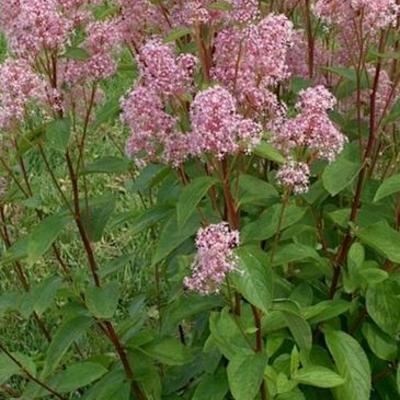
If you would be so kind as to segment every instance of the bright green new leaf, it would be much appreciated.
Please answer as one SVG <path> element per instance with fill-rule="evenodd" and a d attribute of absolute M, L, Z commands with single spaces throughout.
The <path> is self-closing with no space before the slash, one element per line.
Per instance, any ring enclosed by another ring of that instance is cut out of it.
<path fill-rule="evenodd" d="M 345 381 L 342 377 L 332 370 L 322 366 L 308 366 L 297 371 L 294 377 L 295 380 L 302 384 L 309 385 L 322 388 L 331 388 L 339 386 L 345 383 Z"/>
<path fill-rule="evenodd" d="M 259 392 L 261 383 L 264 378 L 264 370 L 267 364 L 267 356 L 258 352 L 258 354 L 245 355 L 239 355 L 230 360 L 227 368 L 227 372 L 229 385 L 232 395 L 235 400 L 253 400 Z"/>
<path fill-rule="evenodd" d="M 325 340 L 332 355 L 338 372 L 345 380 L 344 384 L 335 388 L 335 397 L 339 400 L 369 400 L 371 391 L 371 371 L 368 359 L 364 351 L 358 342 L 351 336 L 344 332 L 327 329 L 325 332 Z"/>

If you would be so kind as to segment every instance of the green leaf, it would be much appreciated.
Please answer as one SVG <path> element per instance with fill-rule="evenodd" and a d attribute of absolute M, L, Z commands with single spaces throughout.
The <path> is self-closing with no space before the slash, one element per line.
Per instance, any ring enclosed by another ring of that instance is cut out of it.
<path fill-rule="evenodd" d="M 268 209 L 263 213 L 260 216 L 257 220 L 244 226 L 241 233 L 241 239 L 243 243 L 254 241 L 259 241 L 269 239 L 276 234 L 279 224 L 279 220 L 282 208 L 282 204 L 276 204 Z M 281 231 L 291 226 L 302 219 L 306 211 L 306 208 L 291 205 L 286 208 L 281 226 Z"/>
<path fill-rule="evenodd" d="M 325 332 L 325 338 L 329 349 L 335 361 L 336 368 L 341 376 L 345 379 L 345 383 L 335 389 L 335 395 L 337 399 L 356 400 L 369 400 L 371 391 L 371 372 L 368 359 L 360 345 L 354 338 L 344 332 L 327 329 Z"/>
<path fill-rule="evenodd" d="M 239 355 L 230 360 L 227 368 L 227 372 L 229 385 L 232 395 L 235 400 L 253 400 L 257 395 L 259 393 L 261 384 L 264 378 L 264 370 L 267 364 L 267 359 L 266 355 L 258 353 L 259 354 L 245 355 L 247 356 Z"/>
<path fill-rule="evenodd" d="M 200 202 L 202 198 L 206 195 L 208 191 L 212 186 L 216 184 L 217 180 L 215 178 L 204 176 L 205 177 L 200 177 L 193 180 L 188 185 L 184 187 L 179 198 L 177 205 L 177 215 L 178 227 L 180 228 L 185 225 L 191 216 L 196 212 L 196 208 Z"/>
<path fill-rule="evenodd" d="M 383 124 L 386 124 L 395 122 L 400 119 L 400 99 L 398 99 L 392 108 L 389 114 L 385 118 L 383 122 Z M 394 53 L 397 54 L 398 57 L 398 53 Z"/>
<path fill-rule="evenodd" d="M 261 143 L 254 148 L 254 153 L 259 157 L 273 161 L 280 164 L 284 164 L 286 161 L 285 157 L 276 149 L 269 143 L 266 141 L 261 141 Z"/>
<path fill-rule="evenodd" d="M 243 335 L 234 316 L 231 315 L 227 309 L 223 309 L 220 313 L 214 312 L 210 314 L 210 331 L 213 339 L 221 352 L 227 359 L 231 359 L 240 354 L 253 354 L 253 350 Z"/>
<path fill-rule="evenodd" d="M 104 231 L 109 220 L 115 208 L 115 198 L 111 195 L 104 195 L 97 199 L 89 201 L 88 208 L 85 203 L 86 202 L 82 202 L 81 209 L 82 207 L 82 221 L 90 238 L 93 242 L 97 242 L 101 240 L 103 236 Z"/>
<path fill-rule="evenodd" d="M 0 384 L 7 382 L 12 376 L 17 375 L 25 375 L 21 368 L 10 359 L 6 354 L 2 353 L 0 356 Z M 31 358 L 21 353 L 17 352 L 11 352 L 12 356 L 28 371 L 34 375 L 36 375 L 36 366 Z"/>
<path fill-rule="evenodd" d="M 376 193 L 374 198 L 374 202 L 377 202 L 387 197 L 396 193 L 400 192 L 400 174 L 397 174 L 390 177 L 383 182 L 379 187 Z"/>
<path fill-rule="evenodd" d="M 339 156 L 337 159 L 326 167 L 322 175 L 322 181 L 325 189 L 333 196 L 335 196 L 351 184 L 358 174 L 360 169 L 360 165 L 358 162 L 350 161 L 344 158 Z"/>
<path fill-rule="evenodd" d="M 295 380 L 302 384 L 309 385 L 322 388 L 331 388 L 339 386 L 345 383 L 345 380 L 339 375 L 335 372 L 325 367 L 319 366 L 308 366 L 310 367 L 303 368 L 297 371 L 294 377 Z"/>
<path fill-rule="evenodd" d="M 168 43 L 173 42 L 180 39 L 181 38 L 191 34 L 192 33 L 191 29 L 187 28 L 176 28 L 171 31 L 168 34 L 164 39 L 164 43 Z"/>
<path fill-rule="evenodd" d="M 187 239 L 195 234 L 199 228 L 200 224 L 200 220 L 198 214 L 193 214 L 186 224 L 180 228 L 178 227 L 176 214 L 174 214 L 167 222 L 164 227 L 160 235 L 160 238 L 152 260 L 152 265 L 156 264 L 164 259 Z"/>
<path fill-rule="evenodd" d="M 147 355 L 167 365 L 175 366 L 187 364 L 193 360 L 193 353 L 190 349 L 182 344 L 178 339 L 170 337 L 166 337 L 168 338 L 157 339 L 150 343 L 143 346 L 140 350 L 144 352 Z"/>
<path fill-rule="evenodd" d="M 232 11 L 233 9 L 233 8 L 232 4 L 227 1 L 226 1 L 220 0 L 222 1 L 217 1 L 210 4 L 207 8 L 211 10 L 222 11 Z"/>
<path fill-rule="evenodd" d="M 50 277 L 44 281 L 34 288 L 32 290 L 30 297 L 33 304 L 33 310 L 35 310 L 37 314 L 41 315 L 51 306 L 54 299 L 56 295 L 62 284 L 61 278 L 57 277 Z"/>
<path fill-rule="evenodd" d="M 131 164 L 130 160 L 111 156 L 108 156 L 101 158 L 86 166 L 82 172 L 84 174 L 106 173 L 109 174 L 121 174 L 129 171 Z"/>
<path fill-rule="evenodd" d="M 356 236 L 364 243 L 377 251 L 386 257 L 390 260 L 396 263 L 400 263 L 400 233 L 394 229 L 389 226 L 386 222 L 382 221 L 369 226 L 365 228 L 359 229 L 355 231 Z"/>
<path fill-rule="evenodd" d="M 240 262 L 239 272 L 232 274 L 233 283 L 237 289 L 244 297 L 248 301 L 266 313 L 268 312 L 273 299 L 273 275 L 268 262 L 266 254 L 254 247 L 244 247 L 237 250 L 236 254 L 238 255 Z"/>
<path fill-rule="evenodd" d="M 120 96 L 109 99 L 103 106 L 100 107 L 96 113 L 96 118 L 93 124 L 92 128 L 95 132 L 101 125 L 114 122 L 116 118 L 119 114 L 121 109 L 120 102 Z"/>
<path fill-rule="evenodd" d="M 131 191 L 135 192 L 139 191 L 144 191 L 150 189 L 158 184 L 168 175 L 170 171 L 169 167 L 166 167 L 160 164 L 150 164 L 143 168 L 140 172 L 139 176 L 128 186 Z"/>
<path fill-rule="evenodd" d="M 366 304 L 368 313 L 377 325 L 385 332 L 392 337 L 396 338 L 400 332 L 400 288 L 397 282 L 390 280 L 386 280 L 376 285 L 370 286 L 369 287 L 366 294 Z"/>
<path fill-rule="evenodd" d="M 36 262 L 51 246 L 64 229 L 67 224 L 71 221 L 71 217 L 66 214 L 58 214 L 46 218 L 39 223 L 32 231 L 29 235 L 29 238 L 27 246 L 28 258 L 31 263 Z"/>
<path fill-rule="evenodd" d="M 311 351 L 312 343 L 312 333 L 311 328 L 308 322 L 303 317 L 292 312 L 283 311 L 283 315 L 286 321 L 290 331 L 294 338 L 294 339 L 301 350 L 303 350 L 307 355 Z"/>
<path fill-rule="evenodd" d="M 376 356 L 384 360 L 388 361 L 392 361 L 396 359 L 398 348 L 397 343 L 389 336 L 383 332 L 377 327 L 371 323 L 365 322 L 362 327 L 362 332 L 370 348 Z"/>
<path fill-rule="evenodd" d="M 303 316 L 308 320 L 310 324 L 315 324 L 335 318 L 340 315 L 348 311 L 351 306 L 351 303 L 340 299 L 336 299 L 321 302 L 312 306 L 303 309 Z"/>
<path fill-rule="evenodd" d="M 223 305 L 219 296 L 203 296 L 192 293 L 190 294 L 179 296 L 175 301 L 167 306 L 164 315 L 162 329 L 162 333 L 174 331 L 181 321 L 189 319 L 193 316 L 196 316 L 201 313 Z"/>
<path fill-rule="evenodd" d="M 115 221 L 113 221 L 112 226 L 113 228 L 118 227 L 122 224 L 129 223 L 129 231 L 131 236 L 135 236 L 144 231 L 152 227 L 158 223 L 171 216 L 174 212 L 174 210 L 168 207 L 162 206 L 155 206 L 145 210 L 125 213 L 116 217 Z"/>
<path fill-rule="evenodd" d="M 49 386 L 53 388 L 60 393 L 67 393 L 72 392 L 81 387 L 87 386 L 100 378 L 107 373 L 107 369 L 100 364 L 92 362 L 87 361 L 81 362 L 68 366 L 66 369 L 59 373 L 49 381 Z"/>
<path fill-rule="evenodd" d="M 119 369 L 115 369 L 110 372 L 106 374 L 88 390 L 82 398 L 82 400 L 130 400 L 130 384 L 126 380 L 126 376 L 123 370 Z"/>
<path fill-rule="evenodd" d="M 42 375 L 47 376 L 55 370 L 63 357 L 72 343 L 80 338 L 89 328 L 93 323 L 93 319 L 87 317 L 81 316 L 69 320 L 59 327 L 54 336 L 53 339 L 48 348 Z"/>
<path fill-rule="evenodd" d="M 396 377 L 396 384 L 398 393 L 400 394 L 400 363 L 399 363 L 397 368 Z"/>
<path fill-rule="evenodd" d="M 86 304 L 91 314 L 100 319 L 108 319 L 112 318 L 118 306 L 119 296 L 119 286 L 117 282 L 112 282 L 102 287 L 98 287 L 92 286 L 87 289 L 85 295 L 86 300 Z"/>
<path fill-rule="evenodd" d="M 271 202 L 277 202 L 279 199 L 279 195 L 275 188 L 270 184 L 259 178 L 249 175 L 241 174 L 239 180 L 239 186 L 241 191 L 240 196 L 240 204 L 251 204 L 263 206 Z"/>
<path fill-rule="evenodd" d="M 65 58 L 71 59 L 73 60 L 84 61 L 89 59 L 90 55 L 85 49 L 77 47 L 70 47 L 68 48 L 67 48 L 64 54 Z"/>
<path fill-rule="evenodd" d="M 228 391 L 228 383 L 226 373 L 224 369 L 222 369 L 213 375 L 205 374 L 196 388 L 192 400 L 224 400 L 226 395 Z"/>
<path fill-rule="evenodd" d="M 53 149 L 60 152 L 64 153 L 68 146 L 71 134 L 71 122 L 69 118 L 62 119 L 58 119 L 51 122 L 47 125 L 46 130 L 46 134 L 47 144 Z"/>

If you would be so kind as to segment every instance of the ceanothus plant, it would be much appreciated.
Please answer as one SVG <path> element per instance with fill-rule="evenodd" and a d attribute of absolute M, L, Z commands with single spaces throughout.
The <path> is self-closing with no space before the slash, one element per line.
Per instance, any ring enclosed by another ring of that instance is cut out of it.
<path fill-rule="evenodd" d="M 0 397 L 21 399 L 150 400 L 172 399 L 299 400 L 380 400 L 400 398 L 399 340 L 400 328 L 400 189 L 399 160 L 400 4 L 394 0 L 187 0 L 0 0 L 0 29 L 7 45 L 0 67 L 0 219 L 2 290 L 0 297 L 1 332 L 11 327 L 23 330 L 21 343 L 0 335 Z"/>

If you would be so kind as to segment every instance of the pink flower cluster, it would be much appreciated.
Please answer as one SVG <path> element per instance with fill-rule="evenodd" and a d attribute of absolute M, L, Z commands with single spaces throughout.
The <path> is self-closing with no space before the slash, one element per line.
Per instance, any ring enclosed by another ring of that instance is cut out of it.
<path fill-rule="evenodd" d="M 284 16 L 271 14 L 263 19 L 256 25 L 249 25 L 244 31 L 236 27 L 228 27 L 222 30 L 217 36 L 215 43 L 214 67 L 212 71 L 213 78 L 220 82 L 237 94 L 241 102 L 249 98 L 262 98 L 268 87 L 277 84 L 289 76 L 289 70 L 286 61 L 287 52 L 290 45 L 293 33 L 292 23 Z"/>
<path fill-rule="evenodd" d="M 143 165 L 149 160 L 153 160 L 163 149 L 163 145 L 168 141 L 168 137 L 174 133 L 176 120 L 164 111 L 164 104 L 154 89 L 148 88 L 144 86 L 137 86 L 122 102 L 122 108 L 123 110 L 122 119 L 130 128 L 132 132 L 131 138 L 127 142 L 126 150 L 128 155 L 135 158 L 138 165 Z"/>
<path fill-rule="evenodd" d="M 29 64 L 23 60 L 19 60 L 7 59 L 0 67 L 0 128 L 6 129 L 16 122 L 23 121 L 25 114 L 27 104 L 33 101 L 44 101 L 46 97 L 45 83 L 41 80 L 37 74 L 33 72 Z"/>
<path fill-rule="evenodd" d="M 380 29 L 385 28 L 395 23 L 397 17 L 400 9 L 395 0 L 318 0 L 314 7 L 314 13 L 325 22 L 328 24 L 335 24 L 347 28 L 358 23 L 354 21 L 361 21 L 364 32 L 375 32 Z"/>
<path fill-rule="evenodd" d="M 155 28 L 161 29 L 160 33 L 166 30 L 166 22 L 159 7 L 147 0 L 116 0 L 121 10 L 121 15 L 118 21 L 118 28 L 124 41 L 135 50 L 139 49 L 145 41 L 147 34 Z"/>
<path fill-rule="evenodd" d="M 158 39 L 153 39 L 146 43 L 141 50 L 138 58 L 138 62 L 140 67 L 141 77 L 147 87 L 152 88 L 164 95 L 182 95 L 186 92 L 190 91 L 193 83 L 193 76 L 195 68 L 197 64 L 197 58 L 190 54 L 184 54 L 176 56 L 173 46 L 164 44 Z"/>
<path fill-rule="evenodd" d="M 324 159 L 331 161 L 342 151 L 347 139 L 336 127 L 330 119 L 328 114 L 328 110 L 332 109 L 336 103 L 334 96 L 323 86 L 317 86 L 300 92 L 300 98 L 296 106 L 300 112 L 295 118 L 286 121 L 275 134 L 273 141 L 285 152 L 288 153 L 293 149 L 303 148 L 309 151 L 313 158 Z"/>
<path fill-rule="evenodd" d="M 262 133 L 262 127 L 250 119 L 246 119 L 237 113 L 236 108 L 236 102 L 233 96 L 224 88 L 218 86 L 206 90 L 198 94 L 192 104 L 190 113 L 192 125 L 192 132 L 190 140 L 194 155 L 200 155 L 203 153 L 211 153 L 221 159 L 227 154 L 232 154 L 237 152 L 242 147 L 246 152 L 259 143 Z"/>
<path fill-rule="evenodd" d="M 218 292 L 228 273 L 237 268 L 237 260 L 232 250 L 239 245 L 239 231 L 232 231 L 227 223 L 223 223 L 215 224 L 199 230 L 196 240 L 197 254 L 192 267 L 192 276 L 185 278 L 184 283 L 187 288 L 203 295 L 207 295 L 213 293 Z"/>
<path fill-rule="evenodd" d="M 53 50 L 63 48 L 72 28 L 71 21 L 60 13 L 59 8 L 59 4 L 57 0 L 2 0 L 0 7 L 1 24 L 7 35 L 9 40 L 10 47 L 18 56 L 27 58 L 35 57 L 42 49 Z"/>
<path fill-rule="evenodd" d="M 98 21 L 89 23 L 86 27 L 87 37 L 82 46 L 88 52 L 88 59 L 82 60 L 70 60 L 65 67 L 65 81 L 73 85 L 79 83 L 102 80 L 107 78 L 115 73 L 117 66 L 111 54 L 118 46 L 122 40 L 119 30 L 114 20 L 108 20 L 104 21 Z"/>
<path fill-rule="evenodd" d="M 300 162 L 296 162 L 290 159 L 285 165 L 278 170 L 276 177 L 277 180 L 280 185 L 290 189 L 295 194 L 302 194 L 308 191 L 310 175 L 310 170 L 308 164 Z"/>

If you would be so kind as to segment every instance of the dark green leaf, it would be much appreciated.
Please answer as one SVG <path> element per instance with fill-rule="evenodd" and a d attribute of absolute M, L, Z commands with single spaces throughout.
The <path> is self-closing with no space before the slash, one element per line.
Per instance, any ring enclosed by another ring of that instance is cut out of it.
<path fill-rule="evenodd" d="M 350 161 L 342 157 L 338 157 L 338 159 L 327 166 L 324 171 L 322 177 L 323 184 L 326 190 L 333 196 L 337 195 L 339 193 L 344 189 L 351 184 L 358 174 L 360 169 L 360 165 L 358 162 Z"/>
<path fill-rule="evenodd" d="M 375 195 L 374 199 L 375 203 L 393 194 L 400 192 L 400 174 L 397 174 L 390 177 L 383 182 L 379 187 Z"/>
<path fill-rule="evenodd" d="M 215 178 L 205 176 L 194 179 L 190 182 L 182 191 L 177 204 L 177 215 L 178 227 L 180 228 L 185 225 L 191 216 L 196 212 L 196 208 L 200 202 L 202 198 L 206 195 L 208 191 L 217 181 Z"/>
<path fill-rule="evenodd" d="M 238 255 L 240 262 L 240 271 L 233 275 L 232 276 L 234 285 L 237 289 L 244 297 L 248 301 L 266 313 L 268 312 L 273 299 L 273 275 L 266 256 L 262 251 L 256 248 L 248 247 L 244 247 L 237 250 L 236 254 Z"/>
<path fill-rule="evenodd" d="M 176 28 L 169 32 L 168 34 L 164 39 L 164 43 L 168 43 L 173 42 L 180 39 L 181 38 L 191 34 L 192 33 L 191 29 L 187 28 Z"/>
<path fill-rule="evenodd" d="M 60 152 L 64 153 L 68 146 L 71 134 L 71 121 L 67 118 L 62 119 L 58 119 L 53 121 L 47 125 L 46 130 L 46 134 L 47 144 L 53 149 Z"/>
<path fill-rule="evenodd" d="M 224 400 L 225 396 L 228 391 L 228 383 L 226 374 L 225 370 L 221 369 L 217 374 L 211 375 L 207 374 L 203 376 L 194 393 L 192 400 Z"/>
<path fill-rule="evenodd" d="M 130 170 L 131 163 L 128 159 L 124 159 L 111 156 L 107 156 L 93 162 L 85 167 L 82 173 L 87 174 L 102 173 L 113 174 L 113 173 L 117 174 L 121 174 L 126 172 Z"/>
<path fill-rule="evenodd" d="M 91 314 L 98 318 L 103 319 L 107 319 L 112 318 L 117 308 L 119 299 L 119 286 L 117 282 L 112 282 L 102 287 L 97 287 L 93 286 L 88 288 L 86 291 L 86 304 Z"/>
<path fill-rule="evenodd" d="M 371 247 L 386 257 L 390 260 L 396 263 L 400 263 L 400 233 L 392 228 L 385 222 L 382 221 L 372 225 L 365 228 L 360 229 L 356 230 L 355 234 L 362 242 Z"/>
<path fill-rule="evenodd" d="M 88 60 L 90 57 L 90 55 L 85 49 L 77 47 L 71 47 L 67 48 L 64 54 L 65 57 L 69 59 L 75 60 L 82 61 Z"/>
<path fill-rule="evenodd" d="M 395 360 L 397 355 L 398 347 L 396 342 L 391 337 L 386 334 L 373 324 L 367 322 L 362 325 L 362 332 L 364 336 L 367 341 L 370 348 L 376 356 L 384 360 L 391 361 Z"/>
<path fill-rule="evenodd" d="M 400 288 L 397 282 L 389 280 L 383 282 L 369 287 L 366 296 L 366 304 L 368 313 L 378 326 L 385 332 L 392 337 L 396 337 L 400 332 Z"/>
<path fill-rule="evenodd" d="M 260 205 L 262 206 L 271 202 L 275 202 L 279 200 L 279 195 L 275 188 L 270 184 L 256 177 L 249 175 L 242 174 L 239 179 L 239 186 L 241 190 L 240 199 L 240 204 L 249 204 Z"/>
<path fill-rule="evenodd" d="M 42 375 L 47 376 L 56 369 L 65 354 L 72 343 L 74 341 L 78 340 L 89 328 L 93 324 L 93 320 L 90 318 L 81 316 L 70 320 L 69 320 L 59 327 L 54 336 L 48 348 Z"/>

